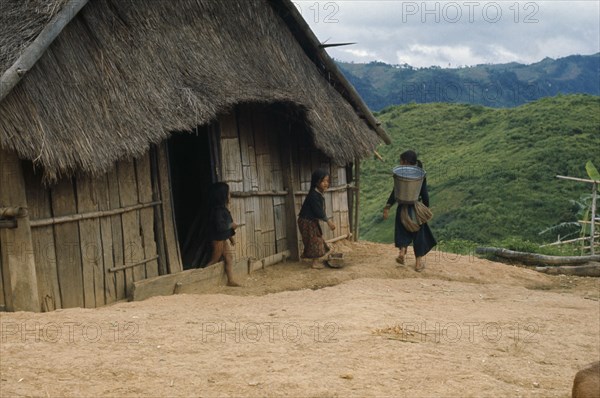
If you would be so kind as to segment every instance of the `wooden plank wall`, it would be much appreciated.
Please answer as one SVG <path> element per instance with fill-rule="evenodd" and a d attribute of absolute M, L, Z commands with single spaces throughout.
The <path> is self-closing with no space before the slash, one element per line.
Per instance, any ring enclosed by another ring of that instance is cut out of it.
<path fill-rule="evenodd" d="M 6 305 L 4 289 L 4 281 L 2 267 L 3 269 L 3 264 L 0 264 L 0 311 L 2 311 L 6 310 Z M 0 241 L 0 259 L 2 259 L 2 246 Z"/>
<path fill-rule="evenodd" d="M 124 256 L 124 244 L 122 218 L 119 214 L 110 217 L 110 228 L 111 233 L 107 235 L 112 246 L 113 266 L 116 267 L 123 265 L 125 263 Z M 108 209 L 114 209 L 120 207 L 119 181 L 118 181 L 117 166 L 109 172 L 108 179 Z M 115 284 L 115 300 L 122 300 L 126 298 L 126 293 L 125 276 L 124 272 L 116 272 L 112 273 L 107 271 L 105 273 L 108 279 L 113 279 Z"/>
<path fill-rule="evenodd" d="M 158 184 L 160 192 L 159 196 L 162 202 L 160 209 L 163 222 L 164 234 L 164 244 L 167 260 L 167 270 L 169 274 L 180 272 L 183 270 L 180 249 L 176 232 L 174 212 L 170 179 L 170 170 L 167 146 L 165 140 L 158 148 L 157 152 Z"/>
<path fill-rule="evenodd" d="M 283 192 L 283 176 L 281 168 L 279 145 L 279 128 L 284 128 L 285 124 L 280 123 L 275 115 L 258 105 L 242 105 L 233 112 L 220 118 L 222 171 L 223 181 L 228 183 L 232 192 Z M 285 200 L 284 196 L 268 195 L 249 195 L 244 197 L 233 197 L 230 207 L 234 221 L 241 225 L 236 234 L 237 243 L 234 249 L 236 259 L 249 257 L 259 259 L 287 251 L 285 209 Z"/>
<path fill-rule="evenodd" d="M 297 166 L 294 177 L 296 191 L 307 193 L 310 188 L 311 178 L 312 172 L 318 168 L 326 169 L 330 174 L 330 188 L 347 185 L 346 168 L 335 164 L 320 151 L 312 145 L 309 134 L 300 126 L 295 126 L 292 136 L 294 142 L 292 146 L 292 160 Z M 326 224 L 322 223 L 321 227 L 326 240 L 345 235 L 350 233 L 349 222 L 349 213 L 347 193 L 346 189 L 327 192 L 325 193 L 326 205 L 326 213 L 328 217 L 332 217 L 336 227 L 336 231 L 331 231 Z M 296 215 L 300 211 L 305 195 L 297 195 L 295 199 Z M 302 251 L 303 246 L 301 242 L 301 235 L 298 233 L 299 244 Z"/>
<path fill-rule="evenodd" d="M 232 198 L 230 207 L 234 221 L 241 225 L 236 234 L 237 244 L 234 248 L 236 259 L 247 257 L 260 259 L 288 250 L 286 226 L 288 221 L 285 212 L 286 197 L 275 195 L 257 195 L 251 196 L 252 192 L 282 192 L 284 188 L 279 136 L 288 137 L 292 140 L 292 153 L 294 190 L 308 192 L 312 171 L 321 167 L 331 172 L 331 187 L 343 186 L 347 184 L 345 167 L 331 164 L 329 159 L 314 147 L 307 132 L 300 128 L 290 132 L 290 123 L 284 114 L 271 111 L 266 107 L 258 105 L 243 105 L 237 107 L 235 111 L 219 118 L 222 170 L 223 181 L 228 183 L 232 192 L 243 192 L 250 195 Z M 326 193 L 326 207 L 328 216 L 332 216 L 337 228 L 331 232 L 325 224 L 323 228 L 325 239 L 330 239 L 350 233 L 347 190 Z M 295 200 L 296 218 L 305 195 L 296 195 Z"/>
<path fill-rule="evenodd" d="M 83 275 L 84 306 L 88 308 L 94 308 L 105 304 L 104 293 L 104 275 L 102 257 L 102 246 L 100 224 L 100 219 L 93 219 L 83 220 L 79 222 L 80 236 L 81 241 L 80 245 Z M 78 177 L 75 184 L 77 188 L 77 212 L 82 213 L 96 211 L 99 209 L 94 180 L 87 178 Z"/>
<path fill-rule="evenodd" d="M 99 307 L 128 297 L 128 292 L 133 286 L 133 282 L 159 275 L 157 260 L 143 261 L 157 257 L 157 250 L 154 218 L 155 210 L 152 206 L 119 214 L 44 226 L 32 226 L 32 236 L 38 281 L 38 291 L 44 311 L 73 307 Z M 108 174 L 95 178 L 84 176 L 63 179 L 49 188 L 43 186 L 40 174 L 35 172 L 29 163 L 25 163 L 24 174 L 31 221 L 71 215 L 118 209 L 129 206 L 152 202 L 153 198 L 150 156 L 148 151 L 141 159 L 120 162 Z M 113 271 L 115 267 L 125 267 L 124 269 Z"/>
<path fill-rule="evenodd" d="M 54 226 L 54 239 L 56 258 L 56 263 L 62 304 L 62 308 L 80 307 L 84 307 L 83 275 L 78 222 L 58 224 Z M 56 217 L 67 216 L 77 213 L 76 196 L 74 184 L 72 179 L 64 178 L 51 188 L 50 192 L 52 213 Z M 42 184 L 36 184 L 39 188 Z"/>
<path fill-rule="evenodd" d="M 349 220 L 348 191 L 345 188 L 344 190 L 333 191 L 329 193 L 331 200 L 331 212 L 336 228 L 335 232 L 330 231 L 330 235 L 326 235 L 326 239 L 330 239 L 336 237 L 348 234 L 350 233 Z M 333 164 L 331 167 L 331 187 L 345 186 L 347 183 L 346 169 L 344 166 L 340 166 Z M 328 230 L 330 228 L 324 228 Z"/>
<path fill-rule="evenodd" d="M 40 311 L 40 303 L 37 282 L 33 244 L 26 192 L 22 163 L 15 152 L 4 151 L 0 147 L 0 207 L 13 208 L 23 208 L 12 212 L 16 217 L 11 228 L 0 228 L 0 241 L 2 245 L 2 250 L 0 260 L 0 268 L 2 268 L 3 292 L 5 309 L 12 311 Z"/>
<path fill-rule="evenodd" d="M 101 255 L 102 273 L 104 277 L 104 298 L 106 304 L 114 303 L 123 296 L 124 292 L 124 280 L 121 273 L 104 272 L 107 270 L 123 263 L 122 241 L 122 236 L 120 220 L 120 216 L 112 216 L 100 218 L 101 248 L 99 255 Z M 96 190 L 98 207 L 99 211 L 106 211 L 112 209 L 111 202 L 118 203 L 118 193 L 116 179 L 116 169 L 112 172 L 99 178 L 94 181 Z M 119 292 L 119 298 L 117 296 L 117 286 L 122 286 Z M 98 298 L 97 305 L 100 305 L 101 301 Z M 121 240 L 116 240 L 119 236 Z"/>
<path fill-rule="evenodd" d="M 51 311 L 58 308 L 62 308 L 60 292 L 57 275 L 56 255 L 54 241 L 54 231 L 52 226 L 46 226 L 31 229 L 38 286 L 38 293 L 43 311 Z M 24 161 L 23 168 L 30 218 L 31 220 L 48 218 L 52 216 L 52 208 L 50 200 L 49 190 L 45 189 L 39 189 L 39 179 L 35 176 L 32 164 Z"/>

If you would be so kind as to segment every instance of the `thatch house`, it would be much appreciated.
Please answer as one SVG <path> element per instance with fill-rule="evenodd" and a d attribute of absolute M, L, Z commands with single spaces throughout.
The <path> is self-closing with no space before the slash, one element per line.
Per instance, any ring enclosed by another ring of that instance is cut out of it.
<path fill-rule="evenodd" d="M 377 143 L 390 140 L 318 42 L 290 0 L 264 0 L 143 0 L 3 0 L 0 4 L 0 309 L 37 311 L 73 307 L 97 307 L 130 297 L 135 291 L 152 290 L 137 296 L 184 290 L 186 281 L 222 277 L 222 268 L 188 270 L 205 264 L 207 242 L 202 240 L 206 186 L 215 180 L 229 182 L 233 192 L 232 215 L 241 226 L 237 233 L 236 272 L 247 272 L 285 258 L 297 258 L 300 247 L 295 219 L 314 168 L 325 167 L 332 172 L 332 189 L 327 195 L 327 210 L 339 227 L 327 239 L 346 238 L 356 226 L 354 219 L 356 161 L 372 154 Z"/>

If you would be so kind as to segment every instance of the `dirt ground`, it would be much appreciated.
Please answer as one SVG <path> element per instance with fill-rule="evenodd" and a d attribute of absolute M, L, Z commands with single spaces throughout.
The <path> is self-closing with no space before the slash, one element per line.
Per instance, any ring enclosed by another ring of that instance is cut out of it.
<path fill-rule="evenodd" d="M 342 269 L 311 270 L 306 263 L 283 263 L 241 278 L 244 288 L 216 287 L 206 294 L 157 297 L 141 302 L 125 302 L 98 309 L 70 309 L 41 314 L 25 313 L 1 313 L 0 318 L 0 395 L 52 397 L 132 396 L 207 397 L 227 396 L 358 397 L 569 397 L 575 371 L 600 358 L 600 279 L 554 276 L 474 257 L 435 252 L 428 254 L 426 271 L 415 273 L 413 256 L 405 267 L 396 267 L 394 247 L 366 242 L 350 243 L 337 243 L 336 249 L 346 254 L 346 266 Z"/>

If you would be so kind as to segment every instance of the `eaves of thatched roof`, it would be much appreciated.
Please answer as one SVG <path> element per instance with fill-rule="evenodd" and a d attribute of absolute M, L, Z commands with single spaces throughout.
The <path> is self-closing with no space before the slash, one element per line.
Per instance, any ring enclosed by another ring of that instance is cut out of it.
<path fill-rule="evenodd" d="M 259 0 L 175 0 L 90 0 L 51 43 L 34 65 L 0 103 L 0 147 L 11 150 L 43 167 L 46 178 L 50 180 L 79 171 L 95 174 L 106 172 L 116 160 L 142 155 L 151 143 L 159 143 L 175 130 L 188 130 L 211 121 L 237 104 L 247 102 L 286 103 L 301 110 L 316 145 L 325 153 L 341 164 L 369 155 L 380 141 L 389 139 L 376 123 L 362 101 L 314 42 L 314 36 L 299 20 L 291 1 Z M 8 70 L 55 15 L 65 8 L 66 0 L 1 0 L 0 5 L 0 72 Z"/>

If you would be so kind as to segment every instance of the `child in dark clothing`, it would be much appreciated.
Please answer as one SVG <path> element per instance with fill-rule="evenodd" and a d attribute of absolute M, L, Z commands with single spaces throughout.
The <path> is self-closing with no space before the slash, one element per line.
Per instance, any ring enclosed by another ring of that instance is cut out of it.
<path fill-rule="evenodd" d="M 236 287 L 241 286 L 234 281 L 232 268 L 233 262 L 233 257 L 231 248 L 229 244 L 235 245 L 235 230 L 239 226 L 233 220 L 230 212 L 227 207 L 230 201 L 230 195 L 229 186 L 225 183 L 219 182 L 212 185 L 209 198 L 211 211 L 208 232 L 209 238 L 212 244 L 212 255 L 208 265 L 211 265 L 223 260 L 228 282 L 228 286 Z"/>
<path fill-rule="evenodd" d="M 308 258 L 312 259 L 312 268 L 319 269 L 324 268 L 323 264 L 319 262 L 319 258 L 323 257 L 327 251 L 321 228 L 319 224 L 319 220 L 326 222 L 331 230 L 335 230 L 335 224 L 326 217 L 324 192 L 329 188 L 329 173 L 322 169 L 318 169 L 312 173 L 310 190 L 304 201 L 299 214 L 298 223 L 298 227 L 302 237 L 304 248 L 303 258 Z"/>

